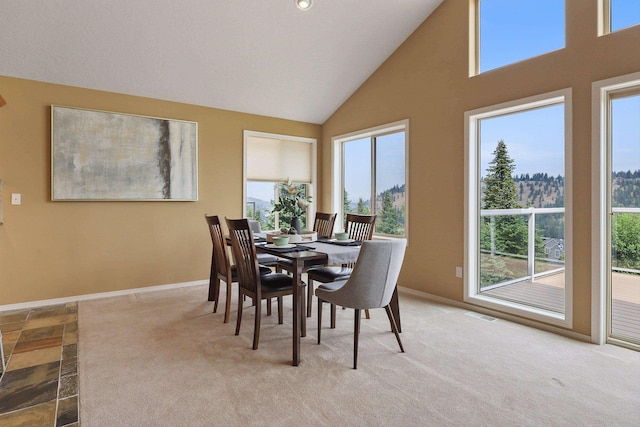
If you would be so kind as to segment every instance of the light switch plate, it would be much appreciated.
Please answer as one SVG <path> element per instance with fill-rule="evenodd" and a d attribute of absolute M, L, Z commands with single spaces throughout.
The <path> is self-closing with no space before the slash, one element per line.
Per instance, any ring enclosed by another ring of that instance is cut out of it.
<path fill-rule="evenodd" d="M 15 193 L 14 192 L 11 196 L 11 204 L 14 205 L 20 205 L 21 203 L 21 194 Z"/>

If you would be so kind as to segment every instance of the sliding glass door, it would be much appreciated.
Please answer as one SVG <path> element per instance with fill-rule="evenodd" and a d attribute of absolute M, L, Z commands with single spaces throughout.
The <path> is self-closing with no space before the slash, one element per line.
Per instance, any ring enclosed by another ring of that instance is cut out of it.
<path fill-rule="evenodd" d="M 608 149 L 609 153 L 608 194 L 609 220 L 607 224 L 608 243 L 609 249 L 607 295 L 607 318 L 609 339 L 625 342 L 634 345 L 640 345 L 640 86 L 611 93 L 608 100 L 609 136 Z"/>

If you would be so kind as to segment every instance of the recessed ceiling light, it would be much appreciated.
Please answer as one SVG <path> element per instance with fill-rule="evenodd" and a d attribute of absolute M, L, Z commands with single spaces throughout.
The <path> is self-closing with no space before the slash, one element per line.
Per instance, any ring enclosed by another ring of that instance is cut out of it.
<path fill-rule="evenodd" d="M 301 10 L 305 11 L 311 8 L 312 4 L 312 0 L 295 0 L 295 3 L 297 7 Z"/>

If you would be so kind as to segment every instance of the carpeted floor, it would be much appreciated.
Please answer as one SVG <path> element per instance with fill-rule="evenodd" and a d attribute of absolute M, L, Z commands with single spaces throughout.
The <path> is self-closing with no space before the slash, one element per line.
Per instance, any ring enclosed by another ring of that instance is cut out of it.
<path fill-rule="evenodd" d="M 400 353 L 383 310 L 372 311 L 372 320 L 362 320 L 358 371 L 352 369 L 353 311 L 338 310 L 338 329 L 323 329 L 322 345 L 316 345 L 316 304 L 308 324 L 308 336 L 302 339 L 301 366 L 291 367 L 291 300 L 286 301 L 285 324 L 277 325 L 277 316 L 263 317 L 260 348 L 252 351 L 253 308 L 245 308 L 241 336 L 234 336 L 235 303 L 231 323 L 222 323 L 223 307 L 212 315 L 206 285 L 79 302 L 79 351 L 80 419 L 82 426 L 216 426 L 348 426 L 517 426 L 634 426 L 640 418 L 640 353 L 613 346 L 596 346 L 502 320 L 491 322 L 470 315 L 464 310 L 400 294 L 405 353 Z M 324 319 L 328 328 L 328 306 Z"/>

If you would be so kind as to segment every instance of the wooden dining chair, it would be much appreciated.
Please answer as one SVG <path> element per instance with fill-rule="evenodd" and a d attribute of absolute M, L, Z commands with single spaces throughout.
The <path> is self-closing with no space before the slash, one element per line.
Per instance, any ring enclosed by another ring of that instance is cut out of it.
<path fill-rule="evenodd" d="M 332 287 L 328 284 L 338 281 L 343 281 L 349 278 L 353 270 L 354 263 L 338 266 L 328 266 L 312 267 L 307 270 L 309 292 L 313 293 L 314 281 L 320 282 L 328 285 L 324 288 L 329 289 Z M 355 240 L 364 241 L 371 240 L 375 226 L 376 215 L 347 214 L 346 218 L 345 231 L 349 234 L 349 238 Z M 331 327 L 335 329 L 336 315 L 336 307 L 333 303 L 331 306 Z M 367 318 L 369 318 L 369 313 L 367 309 L 365 312 Z"/>
<path fill-rule="evenodd" d="M 313 231 L 317 233 L 318 237 L 331 237 L 333 233 L 335 221 L 337 214 L 335 213 L 330 213 L 316 212 Z M 290 260 L 280 259 L 276 266 L 276 272 L 280 272 L 284 270 L 292 273 L 293 264 Z M 310 285 L 307 290 L 307 311 L 306 316 L 311 317 L 312 306 L 313 290 Z M 303 272 L 308 271 L 306 270 L 314 265 L 310 265 L 303 269 Z"/>
<path fill-rule="evenodd" d="M 242 317 L 244 295 L 254 300 L 255 313 L 253 345 L 254 350 L 258 348 L 261 316 L 261 301 L 265 299 L 278 298 L 278 323 L 283 324 L 283 296 L 294 295 L 294 285 L 293 278 L 283 273 L 274 273 L 260 276 L 254 240 L 247 219 L 226 219 L 231 239 L 233 255 L 238 274 L 238 311 L 235 335 L 239 335 Z M 304 312 L 304 298 L 301 298 L 302 304 L 301 308 Z"/>
<path fill-rule="evenodd" d="M 224 281 L 227 287 L 224 320 L 224 324 L 229 321 L 230 314 L 231 292 L 231 286 L 233 282 L 238 282 L 238 277 L 236 265 L 231 265 L 226 247 L 226 241 L 220 220 L 218 216 L 209 216 L 205 214 L 205 218 L 208 225 L 213 245 L 209 286 L 209 292 L 208 301 L 214 301 L 214 307 L 213 312 L 216 314 L 219 300 L 220 280 Z M 260 266 L 260 275 L 269 274 L 272 272 L 268 267 Z"/>
<path fill-rule="evenodd" d="M 317 232 L 318 237 L 331 237 L 333 233 L 335 221 L 337 214 L 335 213 L 330 213 L 316 212 L 314 224 L 313 231 Z"/>
<path fill-rule="evenodd" d="M 335 289 L 327 289 L 320 287 L 315 291 L 318 299 L 318 345 L 321 341 L 322 313 L 322 302 L 328 302 L 332 304 L 354 309 L 354 369 L 357 369 L 358 353 L 358 344 L 360 328 L 360 313 L 362 309 L 385 308 L 392 330 L 403 353 L 404 349 L 390 304 L 400 272 L 406 248 L 406 239 L 395 239 L 383 241 L 367 241 L 363 243 L 358 259 L 351 275 L 345 283 Z"/>

